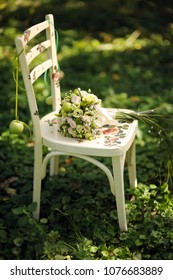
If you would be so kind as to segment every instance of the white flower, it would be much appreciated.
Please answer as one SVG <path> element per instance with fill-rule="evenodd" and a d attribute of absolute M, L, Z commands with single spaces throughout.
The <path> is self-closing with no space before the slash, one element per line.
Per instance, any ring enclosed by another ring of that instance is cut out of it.
<path fill-rule="evenodd" d="M 83 115 L 81 118 L 81 120 L 85 123 L 89 124 L 90 126 L 91 122 L 91 117 L 87 115 Z"/>
<path fill-rule="evenodd" d="M 76 122 L 71 118 L 67 118 L 67 122 L 70 126 L 72 128 L 76 128 Z"/>
<path fill-rule="evenodd" d="M 77 95 L 73 95 L 75 96 L 72 96 L 71 101 L 73 103 L 76 105 L 79 105 L 81 101 L 81 97 Z"/>
<path fill-rule="evenodd" d="M 77 135 L 75 130 L 70 127 L 68 128 L 68 132 L 71 136 L 72 134 L 72 137 L 76 137 Z"/>
<path fill-rule="evenodd" d="M 91 128 L 90 125 L 86 124 L 85 123 L 84 130 L 85 132 L 89 132 Z"/>
<path fill-rule="evenodd" d="M 83 90 L 80 90 L 80 93 L 83 99 L 85 97 L 88 95 L 88 92 Z"/>

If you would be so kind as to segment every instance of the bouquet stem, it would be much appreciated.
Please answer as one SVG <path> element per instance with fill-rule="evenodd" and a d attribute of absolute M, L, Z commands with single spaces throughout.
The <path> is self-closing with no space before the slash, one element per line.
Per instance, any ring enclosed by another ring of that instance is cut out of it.
<path fill-rule="evenodd" d="M 171 134 L 173 130 L 173 114 L 172 110 L 168 110 L 167 108 L 158 108 L 154 109 L 140 112 L 128 112 L 118 111 L 116 115 L 116 119 L 118 119 L 124 121 L 130 122 L 134 120 L 137 120 L 144 123 L 145 124 L 149 127 L 149 132 L 153 135 L 156 140 L 158 140 L 158 144 L 160 145 L 162 144 L 168 156 L 168 160 L 167 164 L 168 168 L 168 178 L 170 182 L 172 182 L 173 170 L 173 145 L 172 136 Z"/>

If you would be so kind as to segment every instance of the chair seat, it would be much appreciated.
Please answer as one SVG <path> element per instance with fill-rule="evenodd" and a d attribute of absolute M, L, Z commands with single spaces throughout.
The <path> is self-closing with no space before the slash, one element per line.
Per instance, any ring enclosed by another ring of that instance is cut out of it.
<path fill-rule="evenodd" d="M 44 145 L 54 150 L 58 150 L 63 151 L 70 154 L 75 153 L 86 155 L 97 156 L 112 157 L 121 155 L 129 149 L 135 137 L 137 130 L 138 125 L 136 120 L 129 123 L 121 120 L 117 120 L 117 125 L 106 125 L 98 129 L 96 134 L 96 138 L 90 141 L 83 139 L 66 137 L 61 134 L 58 130 L 58 118 L 54 115 L 58 112 L 51 112 L 45 116 L 40 120 L 41 126 L 41 132 Z M 107 109 L 110 115 L 115 118 L 116 112 L 120 111 L 127 112 L 131 110 L 117 109 Z"/>

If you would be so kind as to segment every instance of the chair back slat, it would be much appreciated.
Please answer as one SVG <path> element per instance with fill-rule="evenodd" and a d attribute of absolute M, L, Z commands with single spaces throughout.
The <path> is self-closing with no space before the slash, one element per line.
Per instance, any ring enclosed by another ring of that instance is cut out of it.
<path fill-rule="evenodd" d="M 53 111 L 59 111 L 61 102 L 61 96 L 59 80 L 59 68 L 57 59 L 56 44 L 55 35 L 54 20 L 52 15 L 46 15 L 45 19 L 46 20 L 29 28 L 25 31 L 23 35 L 17 37 L 15 41 L 20 63 L 21 69 L 26 91 L 28 102 L 34 130 L 36 138 L 40 139 L 41 136 L 39 112 L 36 99 L 36 94 L 34 85 L 37 79 L 47 71 L 49 70 L 50 80 L 50 84 L 52 99 L 52 107 Z"/>
<path fill-rule="evenodd" d="M 47 60 L 44 62 L 40 64 L 34 68 L 33 69 L 30 73 L 29 76 L 29 78 L 32 84 L 46 71 L 52 66 L 52 60 L 50 59 L 48 60 Z"/>
<path fill-rule="evenodd" d="M 48 28 L 50 24 L 47 20 L 45 21 L 44 21 L 29 28 L 25 31 L 22 37 L 23 38 L 24 46 L 28 44 L 28 42 L 32 40 L 33 38 L 44 30 Z"/>
<path fill-rule="evenodd" d="M 26 54 L 26 58 L 28 65 L 40 54 L 44 51 L 50 47 L 50 40 L 47 40 L 43 42 L 38 44 L 29 50 Z"/>
<path fill-rule="evenodd" d="M 56 77 L 59 75 L 59 70 L 57 58 L 55 34 L 54 21 L 53 15 L 46 15 L 46 18 L 50 24 L 49 27 L 50 28 L 46 30 L 47 39 L 49 39 L 51 43 L 52 48 L 48 48 L 48 58 L 49 56 L 52 60 L 53 64 L 51 68 L 50 69 L 50 76 L 52 95 L 52 106 L 54 111 L 60 109 L 61 100 L 61 96 L 60 87 L 57 80 L 60 77 Z"/>

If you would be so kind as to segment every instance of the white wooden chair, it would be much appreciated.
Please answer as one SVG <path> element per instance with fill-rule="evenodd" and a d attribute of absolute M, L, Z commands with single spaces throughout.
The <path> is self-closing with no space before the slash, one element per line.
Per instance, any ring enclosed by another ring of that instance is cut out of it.
<path fill-rule="evenodd" d="M 127 231 L 127 226 L 125 206 L 124 181 L 124 165 L 126 157 L 128 167 L 130 187 L 135 187 L 136 183 L 135 138 L 137 130 L 137 121 L 127 124 L 120 122 L 118 124 L 119 129 L 103 129 L 102 133 L 99 137 L 92 141 L 86 140 L 82 141 L 78 141 L 78 139 L 65 137 L 57 131 L 57 124 L 50 126 L 49 122 L 55 118 L 55 114 L 59 111 L 61 104 L 60 86 L 58 80 L 58 64 L 57 59 L 54 20 L 53 15 L 46 15 L 45 21 L 35 25 L 27 29 L 22 36 L 18 36 L 15 41 L 26 91 L 30 112 L 32 120 L 35 145 L 34 148 L 34 164 L 33 187 L 33 202 L 37 202 L 37 207 L 34 213 L 34 218 L 39 220 L 40 210 L 41 183 L 46 174 L 46 165 L 50 159 L 50 175 L 58 175 L 58 164 L 60 155 L 71 155 L 86 160 L 100 168 L 107 175 L 112 193 L 116 198 L 116 203 L 118 215 L 119 226 L 121 231 Z M 52 112 L 40 119 L 35 95 L 34 84 L 37 79 L 48 70 L 50 72 L 52 103 Z M 96 159 L 97 156 L 101 157 L 111 157 L 112 161 L 112 172 L 102 163 Z M 28 50 L 32 39 L 41 34 L 41 40 L 44 32 L 46 40 L 41 41 L 41 42 Z M 45 60 L 40 62 L 34 68 L 30 69 L 34 59 L 42 53 L 45 52 Z M 111 116 L 115 116 L 117 109 L 107 109 Z M 48 147 L 48 152 L 43 159 L 43 146 Z"/>

